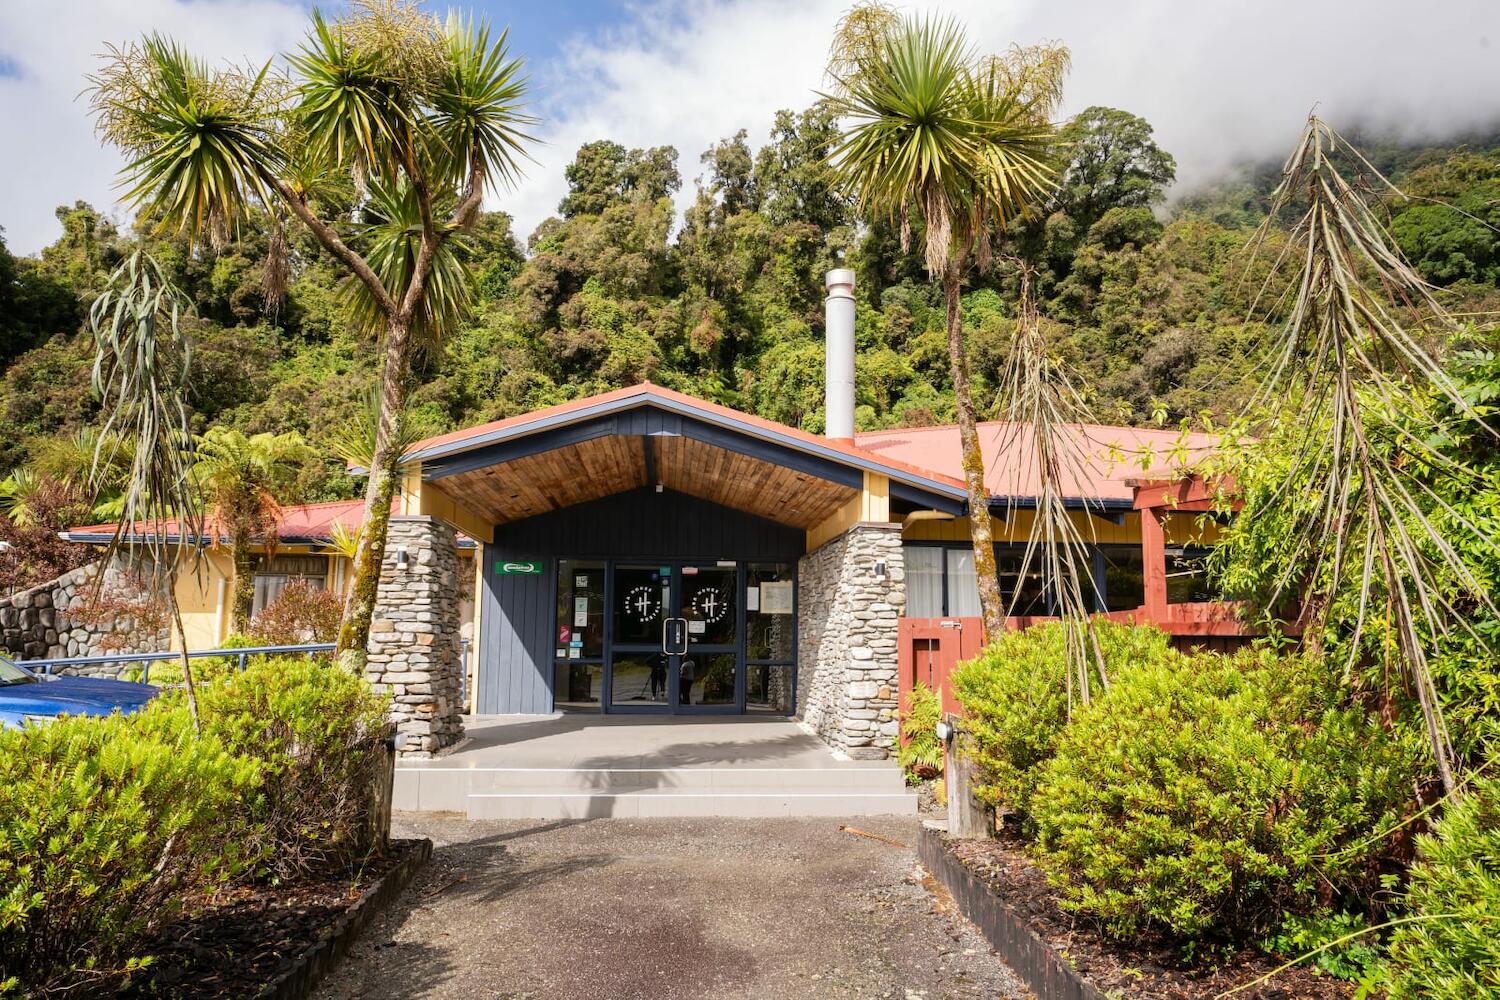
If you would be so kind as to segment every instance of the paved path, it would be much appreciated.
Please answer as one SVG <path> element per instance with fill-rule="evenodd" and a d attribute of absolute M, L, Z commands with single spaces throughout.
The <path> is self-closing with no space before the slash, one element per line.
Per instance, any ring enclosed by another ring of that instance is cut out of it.
<path fill-rule="evenodd" d="M 809 998 L 832 1000 L 997 1000 L 1030 997 L 1011 971 L 926 883 L 912 849 L 840 832 L 838 819 L 707 819 L 539 821 L 472 821 L 444 814 L 397 814 L 396 834 L 432 837 L 436 855 L 399 901 L 373 923 L 317 995 L 320 1000 L 363 998 L 486 998 L 510 1000 L 703 1000 Z M 908 845 L 915 843 L 916 820 L 864 817 L 851 824 Z"/>

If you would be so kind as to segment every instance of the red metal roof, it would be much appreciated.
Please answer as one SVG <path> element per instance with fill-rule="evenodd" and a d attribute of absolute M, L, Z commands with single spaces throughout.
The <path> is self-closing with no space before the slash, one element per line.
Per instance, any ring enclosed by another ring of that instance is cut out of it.
<path fill-rule="evenodd" d="M 361 525 L 364 501 L 350 500 L 283 506 L 278 535 L 283 543 L 299 542 L 304 543 L 328 542 L 331 538 L 334 525 L 341 524 L 352 533 Z M 112 523 L 71 528 L 63 534 L 70 540 L 85 542 L 107 541 L 113 537 L 118 525 Z M 181 529 L 176 518 L 165 521 L 165 530 L 169 538 L 177 536 Z M 132 535 L 140 535 L 146 531 L 146 524 L 138 521 L 132 528 Z"/>
<path fill-rule="evenodd" d="M 1089 424 L 1066 426 L 1070 458 L 1062 463 L 1064 496 L 1112 501 L 1130 501 L 1134 491 L 1127 480 L 1173 476 L 1171 454 L 1179 445 L 1179 431 Z M 1033 442 L 1020 426 L 1002 422 L 984 422 L 978 425 L 987 489 L 992 498 L 1035 497 L 1040 491 L 1039 464 Z M 861 449 L 887 458 L 919 465 L 950 476 L 963 476 L 959 431 L 955 424 L 934 427 L 897 429 L 857 433 L 855 441 Z M 1190 464 L 1206 456 L 1218 443 L 1213 435 L 1192 433 L 1180 442 L 1186 446 L 1181 458 Z M 1148 469 L 1142 470 L 1142 458 L 1149 458 Z"/>

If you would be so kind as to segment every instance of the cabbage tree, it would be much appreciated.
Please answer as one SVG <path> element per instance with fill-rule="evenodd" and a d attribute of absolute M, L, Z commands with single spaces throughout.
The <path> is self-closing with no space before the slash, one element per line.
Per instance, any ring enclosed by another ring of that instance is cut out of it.
<path fill-rule="evenodd" d="M 522 110 L 527 86 L 519 58 L 510 56 L 505 32 L 495 37 L 486 23 L 452 16 L 442 23 L 410 0 L 354 0 L 346 14 L 332 20 L 314 10 L 305 43 L 285 57 L 288 69 L 213 67 L 157 34 L 112 50 L 91 80 L 90 100 L 100 134 L 128 157 L 121 179 L 129 200 L 162 230 L 219 243 L 259 210 L 275 221 L 267 274 L 273 291 L 287 280 L 285 225 L 301 225 L 347 271 L 346 288 L 358 322 L 377 333 L 382 343 L 381 416 L 365 499 L 365 522 L 339 640 L 339 652 L 363 659 L 386 540 L 385 516 L 397 487 L 393 433 L 408 392 L 414 348 L 421 338 L 443 334 L 467 307 L 469 275 L 455 260 L 455 244 L 476 221 L 486 189 L 515 180 L 533 119 Z M 351 222 L 331 209 L 340 182 L 351 182 L 360 196 Z"/>
<path fill-rule="evenodd" d="M 961 286 L 970 264 L 988 265 L 994 240 L 1014 218 L 1031 215 L 1056 185 L 1047 157 L 1056 134 L 1050 122 L 1068 65 L 1068 50 L 1059 46 L 1015 48 L 1003 55 L 978 55 L 961 26 L 949 19 L 904 15 L 879 3 L 857 6 L 843 19 L 835 38 L 828 72 L 835 85 L 829 106 L 842 121 L 843 134 L 831 158 L 835 175 L 866 215 L 899 222 L 903 248 L 909 248 L 913 211 L 923 222 L 924 259 L 931 278 L 941 283 L 946 315 L 947 344 L 956 405 L 980 599 L 987 634 L 1003 631 L 1005 614 L 997 576 L 983 463 L 960 312 Z"/>

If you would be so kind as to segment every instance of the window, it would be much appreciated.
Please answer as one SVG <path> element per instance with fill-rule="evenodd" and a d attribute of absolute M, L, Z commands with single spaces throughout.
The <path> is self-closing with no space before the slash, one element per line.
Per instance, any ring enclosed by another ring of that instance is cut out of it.
<path fill-rule="evenodd" d="M 1026 560 L 1026 545 L 1004 545 L 995 547 L 1001 594 L 1007 614 L 1018 616 L 1044 616 L 1052 613 L 1043 582 L 1046 558 L 1040 550 L 1034 552 L 1023 574 L 1022 567 Z"/>
<path fill-rule="evenodd" d="M 1167 598 L 1169 604 L 1206 602 L 1218 599 L 1210 588 L 1204 564 L 1209 551 L 1204 547 L 1167 547 L 1165 551 Z"/>
<path fill-rule="evenodd" d="M 1104 586 L 1105 606 L 1108 611 L 1135 611 L 1144 604 L 1144 579 L 1142 551 L 1140 545 L 1099 545 L 1104 563 Z"/>
<path fill-rule="evenodd" d="M 316 555 L 284 555 L 273 558 L 269 564 L 255 574 L 253 584 L 252 617 L 274 603 L 288 584 L 295 580 L 299 580 L 318 590 L 325 589 L 328 561 L 326 556 Z"/>
<path fill-rule="evenodd" d="M 910 545 L 905 548 L 905 567 L 907 586 L 907 616 L 917 618 L 941 617 L 945 614 L 944 593 L 944 548 L 930 545 Z"/>
<path fill-rule="evenodd" d="M 946 549 L 947 603 L 947 615 L 955 617 L 976 617 L 981 615 L 981 609 L 972 547 Z"/>
<path fill-rule="evenodd" d="M 554 696 L 556 708 L 563 711 L 601 711 L 604 676 L 603 657 L 605 613 L 605 563 L 563 559 L 558 564 L 556 604 L 557 626 L 554 667 Z"/>
<path fill-rule="evenodd" d="M 748 566 L 746 582 L 746 648 L 745 707 L 747 711 L 783 715 L 793 713 L 795 705 L 794 691 L 795 633 L 795 567 L 788 563 L 763 564 L 753 563 Z"/>

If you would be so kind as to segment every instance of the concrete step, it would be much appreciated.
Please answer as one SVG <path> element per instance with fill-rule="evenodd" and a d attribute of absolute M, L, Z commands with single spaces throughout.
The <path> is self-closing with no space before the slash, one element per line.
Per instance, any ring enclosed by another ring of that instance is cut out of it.
<path fill-rule="evenodd" d="M 907 791 L 899 769 L 892 765 L 866 766 L 846 764 L 842 766 L 791 768 L 728 768 L 706 767 L 654 768 L 447 768 L 439 766 L 405 766 L 396 769 L 394 807 L 405 810 L 470 812 L 474 816 L 669 815 L 817 815 L 907 813 L 915 810 L 915 796 Z M 642 806 L 616 802 L 621 799 L 672 797 L 680 801 Z M 733 805 L 723 805 L 718 801 L 730 798 L 747 800 Z M 822 808 L 818 800 L 842 804 Z M 614 809 L 605 813 L 588 812 L 597 809 Z M 642 813 L 641 808 L 663 810 Z"/>
<path fill-rule="evenodd" d="M 743 790 L 801 792 L 897 792 L 905 789 L 901 773 L 895 767 L 754 768 L 671 767 L 667 768 L 515 768 L 471 770 L 470 791 L 475 793 L 538 790 L 548 792 L 623 792 L 661 790 L 706 791 Z"/>
<path fill-rule="evenodd" d="M 584 794 L 508 793 L 477 793 L 469 795 L 466 813 L 473 819 L 528 819 L 688 817 L 770 817 L 912 815 L 918 812 L 917 797 L 914 793 L 764 792 L 699 792 L 674 790 L 645 792 Z"/>

